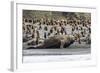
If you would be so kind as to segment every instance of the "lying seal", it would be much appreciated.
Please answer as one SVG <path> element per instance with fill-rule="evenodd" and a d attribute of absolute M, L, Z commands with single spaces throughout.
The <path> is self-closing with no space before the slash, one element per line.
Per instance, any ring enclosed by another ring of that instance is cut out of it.
<path fill-rule="evenodd" d="M 51 49 L 60 48 L 64 48 L 68 47 L 72 44 L 75 42 L 73 41 L 75 41 L 73 36 L 65 35 L 61 35 L 57 36 L 58 35 L 51 37 L 48 39 L 44 40 L 44 42 L 40 45 L 38 45 L 34 47 L 35 46 L 27 48 L 28 49 Z"/>

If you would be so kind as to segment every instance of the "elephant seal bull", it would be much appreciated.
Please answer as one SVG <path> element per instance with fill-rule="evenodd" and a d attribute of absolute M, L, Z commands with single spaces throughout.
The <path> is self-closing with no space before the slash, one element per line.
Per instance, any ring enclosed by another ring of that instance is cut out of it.
<path fill-rule="evenodd" d="M 51 49 L 60 48 L 64 48 L 68 47 L 72 44 L 75 42 L 73 41 L 75 41 L 73 36 L 65 35 L 61 35 L 57 36 L 58 35 L 51 37 L 50 38 L 45 40 L 43 44 L 42 42 L 42 44 L 35 47 L 30 47 L 26 49 Z"/>

